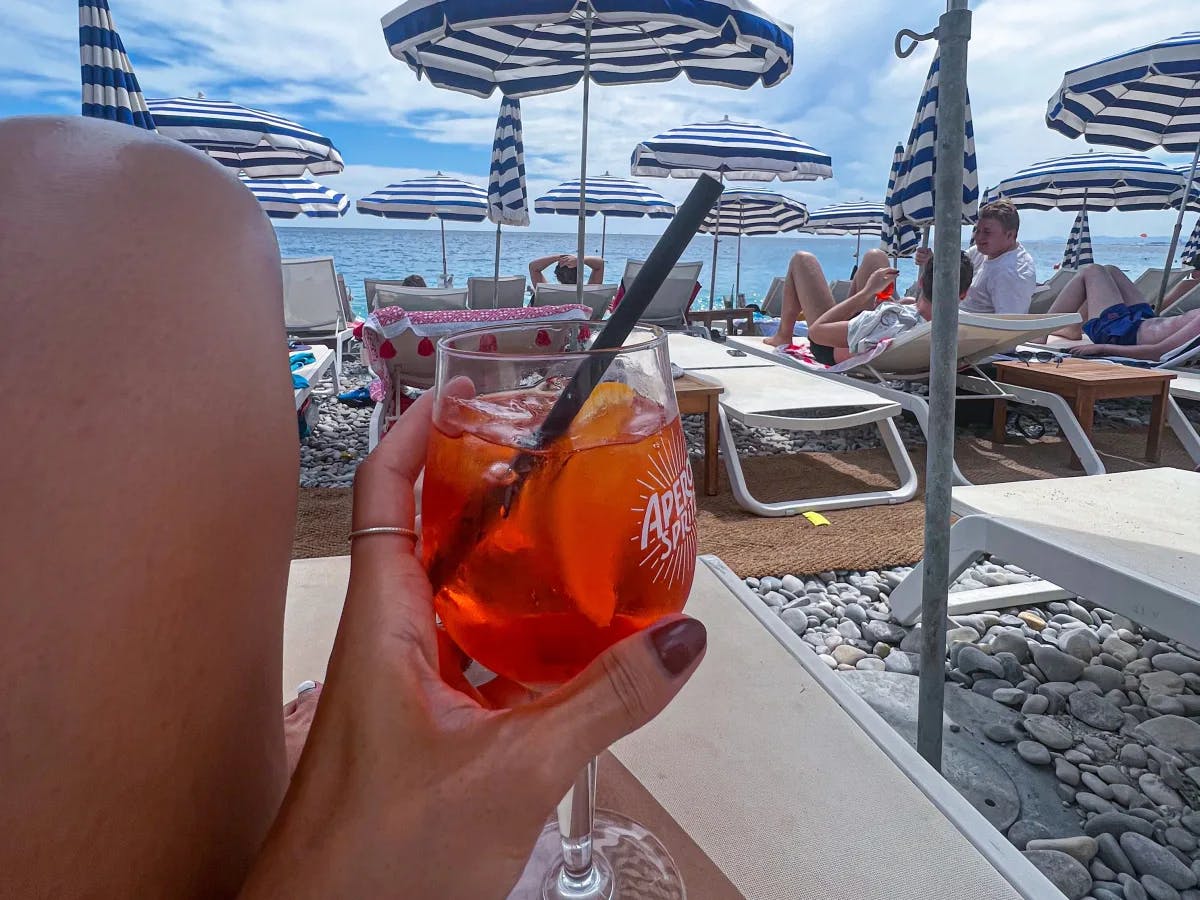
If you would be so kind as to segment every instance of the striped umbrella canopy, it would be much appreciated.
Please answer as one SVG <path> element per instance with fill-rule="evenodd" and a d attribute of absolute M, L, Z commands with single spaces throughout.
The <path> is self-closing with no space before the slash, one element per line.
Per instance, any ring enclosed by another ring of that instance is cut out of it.
<path fill-rule="evenodd" d="M 831 205 L 810 213 L 808 225 L 803 230 L 820 235 L 856 235 L 856 247 L 855 254 L 856 266 L 861 254 L 861 239 L 863 234 L 880 235 L 885 212 L 884 204 L 865 201 L 859 201 Z"/>
<path fill-rule="evenodd" d="M 601 257 L 604 253 L 607 217 L 611 216 L 625 218 L 672 218 L 675 213 L 675 205 L 654 190 L 634 180 L 620 178 L 607 173 L 603 176 L 589 178 L 583 188 L 583 212 L 585 216 L 602 215 L 602 234 Z M 536 213 L 578 216 L 580 212 L 581 182 L 576 179 L 564 182 L 535 200 L 534 208 Z"/>
<path fill-rule="evenodd" d="M 345 214 L 349 208 L 349 200 L 345 193 L 334 190 L 308 178 L 251 179 L 242 174 L 241 181 L 258 200 L 268 216 L 272 218 L 291 219 L 301 215 L 317 218 L 336 218 Z"/>
<path fill-rule="evenodd" d="M 494 304 L 498 298 L 500 269 L 501 227 L 505 225 L 526 227 L 530 225 L 526 182 L 520 102 L 517 98 L 504 97 L 500 105 L 493 143 L 487 195 L 488 203 L 487 218 L 496 224 L 496 237 L 494 259 Z"/>
<path fill-rule="evenodd" d="M 79 29 L 83 116 L 122 122 L 153 131 L 155 125 L 111 14 L 107 0 L 79 0 Z"/>
<path fill-rule="evenodd" d="M 306 169 L 313 174 L 331 174 L 341 172 L 344 166 L 340 153 L 328 138 L 280 116 L 228 102 L 199 98 L 149 99 L 147 104 L 159 132 L 202 150 L 224 165 L 238 169 L 251 177 L 279 177 L 304 175 Z"/>
<path fill-rule="evenodd" d="M 358 200 L 355 206 L 358 212 L 382 217 L 409 220 L 425 220 L 436 217 L 440 224 L 443 267 L 443 284 L 447 281 L 447 260 L 444 221 L 482 222 L 488 216 L 488 195 L 485 190 L 466 181 L 439 174 L 417 178 L 395 183 Z"/>
<path fill-rule="evenodd" d="M 806 181 L 832 177 L 832 163 L 829 155 L 796 138 L 774 129 L 752 123 L 732 122 L 727 116 L 719 122 L 695 123 L 668 130 L 638 144 L 632 153 L 631 174 L 656 177 L 698 178 L 702 173 L 735 181 Z"/>
<path fill-rule="evenodd" d="M 915 226 L 906 220 L 900 205 L 896 187 L 904 156 L 904 146 L 897 143 L 889 175 L 884 205 L 884 215 L 881 224 L 881 243 L 884 249 L 893 259 L 912 256 L 921 243 L 921 234 Z"/>
<path fill-rule="evenodd" d="M 1191 261 L 1200 256 L 1200 218 L 1198 218 L 1189 238 L 1180 255 L 1180 259 L 1187 264 L 1191 264 Z"/>
<path fill-rule="evenodd" d="M 1094 258 L 1087 212 L 1086 208 L 1079 211 L 1069 236 L 1062 262 L 1062 267 L 1075 269 L 1094 263 Z"/>
<path fill-rule="evenodd" d="M 1186 182 L 1195 185 L 1200 161 L 1200 31 L 1191 31 L 1131 50 L 1067 72 L 1058 91 L 1048 101 L 1046 120 L 1049 127 L 1073 138 L 1082 137 L 1089 142 L 1141 150 L 1160 146 L 1171 152 L 1191 153 L 1192 159 Z M 1157 302 L 1162 302 L 1182 228 L 1184 209 L 1181 204 L 1175 224 Z"/>
<path fill-rule="evenodd" d="M 1096 153 L 1092 152 L 1049 159 L 1020 170 L 985 192 L 986 202 L 1006 197 L 1020 208 L 1047 210 L 1052 209 L 1077 210 L 1160 210 L 1170 208 L 1180 200 L 1185 178 L 1169 166 L 1141 154 L 1127 153 Z"/>
<path fill-rule="evenodd" d="M 940 49 L 934 55 L 920 99 L 896 183 L 895 197 L 904 218 L 914 225 L 928 229 L 934 222 L 937 130 L 936 123 L 941 58 Z M 964 148 L 962 206 L 964 223 L 969 224 L 977 219 L 979 190 L 972 117 L 968 93 L 966 100 L 965 144 Z"/>
<path fill-rule="evenodd" d="M 809 219 L 807 208 L 802 202 L 778 192 L 759 189 L 742 189 L 725 192 L 721 198 L 721 206 L 707 215 L 699 230 L 705 233 L 737 236 L 737 263 L 733 296 L 736 301 L 740 294 L 740 272 L 741 240 L 743 235 L 767 235 L 803 229 Z"/>

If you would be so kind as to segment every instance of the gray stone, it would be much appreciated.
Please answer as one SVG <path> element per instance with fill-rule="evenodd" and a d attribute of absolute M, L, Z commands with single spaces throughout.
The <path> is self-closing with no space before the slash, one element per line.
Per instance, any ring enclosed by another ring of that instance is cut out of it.
<path fill-rule="evenodd" d="M 1017 744 L 1016 749 L 1021 758 L 1034 765 L 1049 765 L 1051 761 L 1051 755 L 1049 750 L 1042 744 L 1032 741 L 1022 741 Z"/>
<path fill-rule="evenodd" d="M 1198 843 L 1193 835 L 1185 829 L 1177 826 L 1172 826 L 1165 829 L 1164 836 L 1165 840 L 1173 846 L 1186 853 L 1192 853 L 1197 849 Z"/>
<path fill-rule="evenodd" d="M 830 668 L 836 670 L 839 664 L 833 656 L 826 654 L 819 654 L 818 659 Z"/>
<path fill-rule="evenodd" d="M 1123 673 L 1116 669 L 1103 665 L 1090 665 L 1085 667 L 1082 678 L 1087 681 L 1097 685 L 1103 693 L 1113 690 L 1120 689 L 1123 685 Z"/>
<path fill-rule="evenodd" d="M 995 690 L 992 694 L 992 699 L 1001 704 L 1012 707 L 1020 707 L 1027 698 L 1026 693 L 1022 690 L 1015 688 L 1002 688 Z"/>
<path fill-rule="evenodd" d="M 1120 837 L 1119 842 L 1121 847 L 1139 875 L 1152 875 L 1161 879 L 1175 889 L 1188 889 L 1199 883 L 1196 874 L 1187 866 L 1181 862 L 1168 850 L 1148 838 L 1133 832 L 1127 832 Z"/>
<path fill-rule="evenodd" d="M 854 640 L 858 640 L 862 639 L 862 632 L 857 624 L 848 620 L 844 620 L 838 624 L 836 629 L 839 634 L 846 638 Z"/>
<path fill-rule="evenodd" d="M 1036 715 L 1043 714 L 1047 711 L 1051 701 L 1045 696 L 1036 694 L 1027 697 L 1022 706 L 1020 712 L 1026 715 Z"/>
<path fill-rule="evenodd" d="M 947 630 L 946 638 L 947 650 L 957 642 L 973 643 L 979 640 L 980 635 L 976 630 L 967 626 L 962 626 L 953 628 Z"/>
<path fill-rule="evenodd" d="M 1007 833 L 1008 840 L 1019 850 L 1025 849 L 1029 841 L 1050 839 L 1052 835 L 1051 830 L 1045 825 L 1037 820 L 1027 819 L 1020 819 L 1013 823 Z"/>
<path fill-rule="evenodd" d="M 1089 863 L 1089 871 L 1092 875 L 1094 879 L 1102 881 L 1115 881 L 1117 873 L 1101 861 L 1100 859 L 1096 858 Z"/>
<path fill-rule="evenodd" d="M 1092 631 L 1087 628 L 1076 628 L 1068 631 L 1059 639 L 1059 649 L 1088 664 L 1100 650 L 1100 641 Z"/>
<path fill-rule="evenodd" d="M 1149 900 L 1148 896 L 1139 881 L 1124 874 L 1118 875 L 1126 900 Z"/>
<path fill-rule="evenodd" d="M 1005 652 L 994 654 L 994 659 L 1002 665 L 1004 678 L 1016 684 L 1025 680 L 1028 678 L 1021 664 L 1015 655 Z"/>
<path fill-rule="evenodd" d="M 1115 835 L 1103 832 L 1096 837 L 1098 850 L 1098 856 L 1105 864 L 1118 873 L 1126 874 L 1132 876 L 1135 872 L 1132 864 L 1121 848 Z"/>
<path fill-rule="evenodd" d="M 1057 850 L 1028 850 L 1023 852 L 1025 857 L 1035 866 L 1070 900 L 1080 900 L 1087 895 L 1092 885 L 1092 879 L 1085 866 L 1072 856 Z"/>
<path fill-rule="evenodd" d="M 1026 640 L 1018 630 L 1005 630 L 996 634 L 991 643 L 994 653 L 1006 652 L 1011 653 L 1022 663 L 1028 662 L 1030 658 L 1030 652 Z"/>
<path fill-rule="evenodd" d="M 800 579 L 793 575 L 787 574 L 781 579 L 780 588 L 796 593 L 803 592 L 804 588 L 804 584 Z"/>
<path fill-rule="evenodd" d="M 1096 900 L 1126 900 L 1124 892 L 1114 892 L 1101 885 L 1097 885 L 1094 881 L 1091 896 Z"/>
<path fill-rule="evenodd" d="M 850 645 L 843 644 L 834 648 L 832 655 L 839 664 L 853 666 L 860 660 L 866 657 L 866 652 Z"/>
<path fill-rule="evenodd" d="M 867 621 L 867 613 L 860 604 L 851 602 L 843 610 L 843 615 L 848 619 L 860 625 Z"/>
<path fill-rule="evenodd" d="M 893 649 L 884 659 L 885 670 L 902 674 L 915 675 L 919 674 L 920 668 L 920 656 L 916 653 Z"/>
<path fill-rule="evenodd" d="M 1155 671 L 1142 674 L 1139 680 L 1139 691 L 1145 700 L 1154 694 L 1165 694 L 1169 696 L 1177 695 L 1183 692 L 1185 688 L 1185 683 L 1182 677 L 1176 673 L 1165 671 Z M 1131 667 L 1127 667 L 1125 672 L 1129 672 Z"/>
<path fill-rule="evenodd" d="M 972 688 L 974 692 L 990 699 L 996 691 L 1000 689 L 1013 688 L 1013 684 L 1005 679 L 986 677 L 977 680 L 973 683 Z"/>
<path fill-rule="evenodd" d="M 1050 681 L 1043 684 L 1039 687 L 1038 692 L 1048 696 L 1054 692 L 1065 699 L 1069 695 L 1080 689 L 1078 684 L 1070 682 Z"/>
<path fill-rule="evenodd" d="M 1146 875 L 1141 878 L 1140 882 L 1151 900 L 1181 900 L 1179 892 L 1163 881 L 1152 875 Z"/>
<path fill-rule="evenodd" d="M 1093 763 L 1093 758 L 1087 747 L 1081 748 L 1076 747 L 1064 752 L 1063 757 L 1066 761 L 1076 765 Z"/>
<path fill-rule="evenodd" d="M 1131 831 L 1147 837 L 1153 835 L 1153 827 L 1145 820 L 1139 817 L 1119 812 L 1111 812 L 1101 814 L 1089 820 L 1082 828 L 1087 835 L 1098 838 L 1102 834 L 1110 834 L 1117 837 Z"/>
<path fill-rule="evenodd" d="M 1123 665 L 1133 662 L 1137 657 L 1137 648 L 1116 635 L 1105 638 L 1101 645 L 1102 651 L 1114 657 Z"/>
<path fill-rule="evenodd" d="M 1090 772 L 1084 772 L 1081 776 L 1082 786 L 1092 793 L 1093 793 L 1105 800 L 1112 800 L 1114 795 L 1110 786 L 1096 775 Z"/>
<path fill-rule="evenodd" d="M 1124 785 L 1132 785 L 1127 776 L 1116 766 L 1110 764 L 1102 766 L 1097 770 L 1097 775 L 1107 783 L 1111 785 L 1119 784 Z"/>
<path fill-rule="evenodd" d="M 1039 839 L 1028 841 L 1025 850 L 1055 850 L 1066 853 L 1086 865 L 1097 855 L 1097 841 L 1092 837 L 1080 835 L 1071 837 L 1048 839 Z"/>
<path fill-rule="evenodd" d="M 922 627 L 921 623 L 917 623 L 910 629 L 900 644 L 900 648 L 906 652 L 921 653 L 922 633 Z"/>
<path fill-rule="evenodd" d="M 1152 659 L 1152 664 L 1155 669 L 1170 671 L 1182 676 L 1186 673 L 1195 674 L 1200 674 L 1200 661 L 1180 653 L 1167 652 L 1155 655 Z"/>
<path fill-rule="evenodd" d="M 1061 681 L 1074 682 L 1082 675 L 1085 665 L 1083 661 L 1056 648 L 1044 645 L 1035 645 L 1032 650 L 1033 660 L 1049 681 Z"/>
<path fill-rule="evenodd" d="M 1180 819 L 1180 824 L 1191 832 L 1196 835 L 1200 835 L 1200 813 L 1185 813 Z"/>
<path fill-rule="evenodd" d="M 1145 768 L 1148 760 L 1147 754 L 1143 748 L 1136 744 L 1125 744 L 1121 749 L 1119 756 L 1121 762 L 1127 766 Z"/>
<path fill-rule="evenodd" d="M 1046 716 L 1029 716 L 1024 718 L 1023 724 L 1027 732 L 1034 738 L 1051 749 L 1058 750 L 1066 750 L 1074 744 L 1074 740 L 1069 731 L 1056 721 Z"/>
<path fill-rule="evenodd" d="M 795 609 L 789 609 L 782 612 L 780 616 L 781 620 L 797 635 L 803 635 L 808 627 L 808 617 L 802 611 Z"/>
<path fill-rule="evenodd" d="M 1185 714 L 1186 709 L 1180 698 L 1163 694 L 1152 694 L 1146 702 L 1148 708 L 1161 715 L 1171 715 L 1180 716 Z"/>
<path fill-rule="evenodd" d="M 966 674 L 981 673 L 997 678 L 1002 678 L 1004 674 L 1003 665 L 974 645 L 966 645 L 960 649 L 957 659 L 957 667 Z"/>
<path fill-rule="evenodd" d="M 866 656 L 855 664 L 856 669 L 862 671 L 884 671 L 886 667 L 885 661 L 873 656 Z"/>
<path fill-rule="evenodd" d="M 1101 697 L 1089 692 L 1078 691 L 1068 696 L 1068 705 L 1073 716 L 1088 725 L 1106 731 L 1117 731 L 1125 720 L 1120 709 Z"/>
<path fill-rule="evenodd" d="M 1075 796 L 1074 801 L 1077 805 L 1089 812 L 1101 814 L 1113 811 L 1113 806 L 1111 802 L 1089 791 L 1079 791 Z"/>
<path fill-rule="evenodd" d="M 1081 773 L 1077 767 L 1064 759 L 1060 758 L 1055 760 L 1054 764 L 1055 774 L 1058 779 L 1066 784 L 1073 786 L 1079 786 L 1081 779 Z"/>
<path fill-rule="evenodd" d="M 997 743 L 1008 743 L 1019 740 L 1020 736 L 1012 726 L 1001 723 L 989 723 L 983 726 L 983 732 L 987 738 Z"/>
<path fill-rule="evenodd" d="M 1200 754 L 1200 724 L 1191 719 L 1175 715 L 1164 715 L 1139 724 L 1134 730 L 1135 736 L 1169 751 Z M 1144 676 L 1143 681 L 1151 676 Z"/>
<path fill-rule="evenodd" d="M 1141 792 L 1131 786 L 1123 784 L 1110 784 L 1110 790 L 1112 794 L 1112 799 L 1121 805 L 1130 808 L 1135 808 L 1147 805 L 1150 803 Z"/>
<path fill-rule="evenodd" d="M 871 619 L 862 626 L 862 633 L 866 639 L 894 645 L 900 644 L 906 636 L 905 630 L 901 627 L 886 621 Z"/>
<path fill-rule="evenodd" d="M 1181 808 L 1185 805 L 1181 796 L 1172 788 L 1165 784 L 1160 776 L 1152 773 L 1146 773 L 1137 780 L 1141 791 L 1156 805 Z"/>
<path fill-rule="evenodd" d="M 759 586 L 760 590 L 765 591 L 777 591 L 783 586 L 782 581 L 778 578 L 769 576 L 760 579 Z"/>

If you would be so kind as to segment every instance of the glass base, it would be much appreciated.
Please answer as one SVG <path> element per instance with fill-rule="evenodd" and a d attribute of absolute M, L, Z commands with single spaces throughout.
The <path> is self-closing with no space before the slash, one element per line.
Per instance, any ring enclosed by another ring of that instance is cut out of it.
<path fill-rule="evenodd" d="M 553 818 L 546 824 L 520 879 L 507 900 L 686 900 L 686 893 L 681 876 L 670 854 L 658 839 L 635 821 L 609 810 L 596 810 L 593 831 L 593 857 L 597 876 L 587 884 L 574 885 L 562 877 L 562 853 L 557 820 Z"/>

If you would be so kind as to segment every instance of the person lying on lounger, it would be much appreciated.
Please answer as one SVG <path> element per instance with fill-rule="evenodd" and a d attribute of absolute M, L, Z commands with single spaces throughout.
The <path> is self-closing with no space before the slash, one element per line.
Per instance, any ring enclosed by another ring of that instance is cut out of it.
<path fill-rule="evenodd" d="M 1198 286 L 1200 286 L 1200 254 L 1195 254 L 1186 264 L 1191 267 L 1191 271 L 1172 288 L 1164 297 L 1163 306 L 1164 311 L 1177 301 L 1181 299 Z"/>
<path fill-rule="evenodd" d="M 573 254 L 555 254 L 536 259 L 529 264 L 530 284 L 535 287 L 539 284 L 547 281 L 544 271 L 554 264 L 554 274 L 559 284 L 577 285 L 578 275 L 577 256 Z M 590 270 L 587 284 L 602 284 L 603 280 L 605 263 L 603 258 L 596 256 L 584 256 L 584 265 Z"/>
<path fill-rule="evenodd" d="M 852 336 L 871 324 L 862 317 L 876 316 L 876 295 L 894 281 L 898 274 L 897 269 L 886 268 L 875 270 L 868 279 L 864 289 L 833 307 L 809 325 L 810 350 L 815 360 L 826 365 L 842 362 L 866 348 L 851 348 Z M 919 295 L 915 304 L 917 313 L 925 320 L 932 318 L 933 266 L 929 265 L 922 270 Z M 960 272 L 960 300 L 967 295 L 974 273 L 974 267 L 965 253 L 961 255 Z M 887 326 L 886 320 L 878 325 Z"/>
<path fill-rule="evenodd" d="M 836 306 L 829 283 L 817 258 L 811 253 L 799 251 L 792 256 L 784 280 L 780 324 L 775 334 L 766 338 L 764 343 L 773 346 L 786 346 L 791 343 L 797 321 L 802 318 L 809 323 L 813 323 Z M 850 297 L 857 296 L 863 292 L 872 273 L 889 268 L 888 256 L 881 249 L 871 249 L 865 253 L 851 281 Z"/>
<path fill-rule="evenodd" d="M 1078 312 L 1084 320 L 1082 324 L 1055 331 L 1056 336 L 1078 341 L 1085 335 L 1094 343 L 1070 349 L 1072 354 L 1078 356 L 1112 355 L 1138 359 L 1157 360 L 1167 353 L 1186 345 L 1200 336 L 1200 308 L 1170 317 L 1159 317 L 1124 273 L 1115 267 L 1092 264 L 1085 267 L 1068 283 L 1049 310 L 1049 314 Z"/>

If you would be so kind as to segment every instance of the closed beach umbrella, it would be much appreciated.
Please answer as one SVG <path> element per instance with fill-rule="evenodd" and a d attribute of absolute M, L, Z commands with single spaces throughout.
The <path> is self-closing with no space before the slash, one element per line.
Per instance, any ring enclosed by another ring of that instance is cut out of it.
<path fill-rule="evenodd" d="M 701 226 L 701 232 L 737 236 L 737 264 L 733 297 L 735 304 L 740 294 L 740 262 L 741 240 L 743 235 L 768 235 L 803 229 L 809 219 L 807 208 L 799 201 L 777 192 L 758 189 L 743 189 L 724 192 L 720 208 L 710 212 Z"/>
<path fill-rule="evenodd" d="M 580 183 L 586 184 L 588 106 L 591 82 L 608 85 L 670 81 L 683 72 L 692 82 L 744 89 L 759 84 L 770 88 L 791 72 L 793 45 L 790 30 L 746 0 L 543 0 L 535 4 L 480 3 L 474 0 L 410 0 L 382 18 L 383 31 L 391 54 L 437 86 L 486 97 L 499 87 L 507 96 L 522 98 L 583 85 Z M 585 219 L 582 201 L 577 223 L 577 256 L 584 256 Z M 579 279 L 577 298 L 582 299 L 583 279 Z"/>
<path fill-rule="evenodd" d="M 332 189 L 306 178 L 250 179 L 243 175 L 241 181 L 254 195 L 270 218 L 291 219 L 301 215 L 317 218 L 336 218 L 345 214 L 349 207 L 349 201 L 346 194 Z"/>
<path fill-rule="evenodd" d="M 329 139 L 285 118 L 232 103 L 200 98 L 149 99 L 147 104 L 159 133 L 181 141 L 205 152 L 224 165 L 240 170 L 251 178 L 301 176 L 307 171 L 317 175 L 339 173 L 345 168 L 340 154 Z"/>
<path fill-rule="evenodd" d="M 585 216 L 592 216 L 598 214 L 602 217 L 602 235 L 601 256 L 604 256 L 607 218 L 611 216 L 623 218 L 672 218 L 675 213 L 675 205 L 654 190 L 634 180 L 617 177 L 607 173 L 603 176 L 589 178 L 582 189 Z M 536 213 L 578 216 L 580 211 L 581 183 L 576 179 L 562 183 L 535 201 L 534 208 Z"/>
<path fill-rule="evenodd" d="M 447 260 L 444 221 L 481 222 L 488 216 L 488 194 L 484 189 L 465 181 L 439 174 L 395 183 L 358 200 L 356 206 L 357 212 L 389 218 L 408 220 L 426 220 L 437 217 L 440 225 L 444 283 L 447 275 Z"/>
<path fill-rule="evenodd" d="M 920 245 L 921 235 L 917 228 L 905 219 L 900 205 L 896 188 L 897 181 L 903 161 L 904 147 L 897 143 L 890 170 L 884 205 L 884 215 L 881 224 L 881 244 L 886 253 L 894 259 L 912 256 Z"/>
<path fill-rule="evenodd" d="M 863 234 L 874 235 L 881 235 L 885 209 L 884 204 L 865 201 L 859 201 L 832 205 L 810 212 L 808 224 L 804 230 L 813 233 L 823 235 L 847 235 L 852 234 L 856 236 L 856 249 L 855 253 L 856 267 L 861 253 L 861 238 Z"/>
<path fill-rule="evenodd" d="M 1192 260 L 1200 255 L 1200 218 L 1198 218 L 1189 238 L 1180 255 L 1180 259 L 1184 262 L 1190 264 Z"/>
<path fill-rule="evenodd" d="M 938 105 L 941 59 L 940 50 L 934 55 L 922 93 L 896 182 L 896 199 L 904 218 L 913 224 L 926 229 L 934 223 L 936 194 L 935 181 L 938 162 L 936 148 L 938 139 L 936 114 Z M 972 118 L 968 93 L 965 109 L 965 139 L 963 159 L 962 223 L 972 223 L 977 218 L 979 189 Z"/>
<path fill-rule="evenodd" d="M 772 128 L 750 123 L 734 122 L 725 117 L 722 121 L 691 124 L 668 130 L 638 144 L 631 155 L 631 174 L 658 177 L 696 178 L 705 173 L 724 180 L 747 181 L 805 181 L 833 177 L 831 157 L 803 141 Z M 714 306 L 719 235 L 724 231 L 715 228 L 714 235 L 709 303 Z M 720 217 L 724 199 L 724 195 L 715 209 Z"/>
<path fill-rule="evenodd" d="M 1094 263 L 1089 223 L 1086 208 L 1079 211 L 1069 236 L 1062 263 L 1062 267 L 1076 269 Z"/>
<path fill-rule="evenodd" d="M 504 97 L 499 110 L 493 143 L 487 195 L 488 205 L 487 218 L 496 224 L 496 234 L 493 303 L 498 299 L 500 266 L 501 225 L 526 227 L 530 224 L 526 183 L 520 102 L 517 98 Z"/>
<path fill-rule="evenodd" d="M 155 125 L 112 17 L 107 0 L 79 0 L 79 31 L 82 89 L 82 112 L 84 116 L 122 122 L 153 131 Z"/>
<path fill-rule="evenodd" d="M 1059 89 L 1048 101 L 1046 120 L 1049 127 L 1072 138 L 1083 137 L 1087 142 L 1142 150 L 1160 146 L 1171 152 L 1192 154 L 1186 182 L 1195 184 L 1200 160 L 1200 31 L 1191 31 L 1110 57 L 1066 73 Z M 1173 231 L 1157 301 L 1160 306 L 1168 282 L 1170 268 L 1181 233 L 1185 206 L 1181 204 Z"/>
<path fill-rule="evenodd" d="M 1049 159 L 1020 170 L 985 192 L 986 202 L 1005 197 L 1021 208 L 1045 210 L 1053 209 L 1076 210 L 1160 210 L 1170 208 L 1180 199 L 1184 183 L 1184 175 L 1165 164 L 1138 153 L 1097 153 L 1091 152 Z"/>

